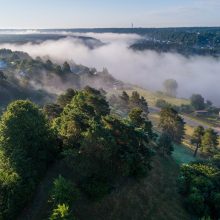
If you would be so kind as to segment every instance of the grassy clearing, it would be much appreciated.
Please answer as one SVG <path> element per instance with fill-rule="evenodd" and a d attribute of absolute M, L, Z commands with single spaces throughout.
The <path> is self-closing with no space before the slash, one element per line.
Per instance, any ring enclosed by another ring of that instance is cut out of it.
<path fill-rule="evenodd" d="M 201 158 L 198 155 L 197 158 L 193 157 L 193 153 L 194 153 L 192 149 L 189 148 L 184 146 L 185 145 L 174 145 L 174 150 L 173 155 L 172 155 L 175 161 L 179 164 L 188 163 L 196 161 Z"/>
<path fill-rule="evenodd" d="M 161 94 L 156 93 L 158 92 L 152 92 L 148 90 L 140 88 L 141 87 L 134 87 L 131 89 L 125 91 L 127 92 L 130 96 L 133 91 L 137 91 L 139 94 L 145 98 L 150 106 L 155 106 L 157 100 L 159 99 L 163 99 L 167 101 L 168 103 L 179 106 L 183 104 L 189 104 L 189 100 L 180 98 L 174 98 Z M 122 92 L 122 90 L 115 90 L 112 94 L 116 93 L 117 94 L 121 94 Z"/>
<path fill-rule="evenodd" d="M 179 164 L 187 163 L 195 161 L 199 159 L 201 159 L 199 155 L 195 159 L 193 156 L 194 151 L 194 147 L 190 144 L 190 139 L 193 133 L 193 131 L 194 129 L 190 126 L 186 124 L 185 127 L 186 131 L 185 129 L 186 134 L 184 140 L 183 139 L 183 144 L 179 145 L 174 145 L 174 149 L 173 156 L 174 160 Z M 159 121 L 159 114 L 157 113 L 151 113 L 149 116 L 149 118 L 153 123 L 155 129 L 157 128 Z"/>

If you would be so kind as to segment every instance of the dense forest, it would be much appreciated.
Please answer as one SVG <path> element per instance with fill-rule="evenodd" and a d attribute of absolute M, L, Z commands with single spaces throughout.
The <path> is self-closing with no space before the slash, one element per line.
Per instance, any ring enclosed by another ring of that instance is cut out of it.
<path fill-rule="evenodd" d="M 35 30 L 40 33 L 29 34 L 16 34 L 17 30 L 6 30 L 2 29 L 0 32 L 0 44 L 9 43 L 22 44 L 30 42 L 36 44 L 40 43 L 47 40 L 57 40 L 65 38 L 68 36 L 74 39 L 78 39 L 82 41 L 85 45 L 92 49 L 96 47 L 99 47 L 105 44 L 100 40 L 92 37 L 84 36 L 82 34 L 89 33 L 97 33 L 101 34 L 105 33 L 124 34 L 135 34 L 141 38 L 130 44 L 129 48 L 140 51 L 147 50 L 154 50 L 158 52 L 174 52 L 182 54 L 186 56 L 199 55 L 210 55 L 216 57 L 220 56 L 220 28 L 216 27 L 188 27 L 184 28 L 112 28 L 78 29 L 45 29 Z M 25 31 L 27 30 L 20 30 L 20 32 Z"/>
<path fill-rule="evenodd" d="M 48 169 L 55 164 L 62 164 L 49 191 L 46 209 L 41 215 L 46 219 L 74 219 L 81 215 L 74 209 L 80 199 L 86 198 L 90 201 L 100 201 L 113 192 L 122 189 L 124 181 L 134 181 L 138 183 L 152 173 L 158 172 L 158 168 L 154 165 L 156 161 L 169 161 L 173 150 L 173 143 L 181 143 L 184 133 L 184 121 L 173 108 L 167 107 L 161 110 L 159 130 L 155 132 L 152 127 L 152 123 L 148 118 L 148 103 L 138 92 L 133 92 L 130 97 L 125 91 L 115 100 L 111 100 L 111 104 L 120 100 L 120 110 L 126 109 L 119 114 L 111 112 L 111 106 L 106 99 L 104 90 L 100 91 L 87 86 L 82 90 L 69 89 L 63 94 L 58 97 L 55 103 L 46 104 L 42 109 L 30 101 L 20 100 L 12 102 L 3 113 L 0 124 L 0 153 L 1 157 L 0 170 L 0 219 L 15 219 L 32 200 L 39 184 Z M 220 192 L 219 181 L 219 156 L 217 150 L 210 159 L 203 162 L 195 162 L 191 164 L 182 166 L 178 180 L 178 188 L 185 201 L 179 207 L 185 206 L 194 219 L 204 217 L 218 219 L 220 215 L 219 210 L 219 196 Z M 206 146 L 213 141 L 213 137 L 205 134 Z"/>
<path fill-rule="evenodd" d="M 217 57 L 220 55 L 220 29 L 216 28 L 181 28 L 171 29 L 157 29 L 150 31 L 146 34 L 146 38 L 139 40 L 132 45 L 131 44 L 131 48 L 137 50 L 148 50 L 146 49 L 155 50 L 158 52 L 174 52 L 182 54 L 187 56 L 192 55 L 209 55 Z"/>

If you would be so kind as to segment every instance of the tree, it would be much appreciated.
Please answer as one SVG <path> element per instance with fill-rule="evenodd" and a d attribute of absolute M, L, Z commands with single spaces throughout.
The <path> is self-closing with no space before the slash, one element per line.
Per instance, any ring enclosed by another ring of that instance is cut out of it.
<path fill-rule="evenodd" d="M 112 137 L 116 144 L 112 146 L 113 157 L 115 162 L 113 163 L 120 169 L 120 175 L 125 176 L 133 176 L 137 177 L 146 176 L 150 167 L 152 153 L 148 146 L 150 138 L 148 133 L 143 129 L 138 128 L 126 121 L 123 121 L 110 115 L 103 118 L 103 122 L 105 127 L 110 131 Z"/>
<path fill-rule="evenodd" d="M 165 80 L 163 84 L 165 89 L 166 94 L 172 97 L 176 97 L 177 93 L 178 84 L 176 80 L 172 79 L 168 79 L 166 80 Z"/>
<path fill-rule="evenodd" d="M 62 108 L 63 108 L 68 104 L 70 103 L 73 98 L 77 93 L 74 89 L 68 88 L 70 89 L 67 89 L 65 93 L 60 95 L 59 97 L 58 95 L 57 101 L 58 105 Z"/>
<path fill-rule="evenodd" d="M 141 95 L 136 91 L 133 91 L 131 96 L 129 100 L 130 102 L 130 108 L 133 109 L 131 108 L 135 108 L 137 107 L 142 109 L 143 111 L 144 116 L 147 118 L 149 112 L 148 111 L 148 104 L 144 97 L 143 96 L 139 96 Z"/>
<path fill-rule="evenodd" d="M 38 170 L 38 172 L 43 173 L 46 167 L 48 159 L 52 159 L 53 145 L 54 138 L 51 130 L 47 121 L 42 113 L 38 108 L 38 107 L 29 101 L 15 101 L 8 106 L 7 111 L 3 114 L 0 125 L 0 133 L 1 137 L 0 141 L 0 145 L 4 152 L 7 157 L 9 157 L 14 166 L 14 168 L 18 171 L 20 175 L 29 176 L 27 175 L 31 174 L 25 171 L 28 165 L 31 173 L 31 168 Z M 22 157 L 25 160 L 21 160 Z"/>
<path fill-rule="evenodd" d="M 202 151 L 205 152 L 209 153 L 213 153 L 215 152 L 218 145 L 218 137 L 219 137 L 217 133 L 212 129 L 210 128 L 206 130 L 202 138 L 202 144 L 201 142 Z"/>
<path fill-rule="evenodd" d="M 88 86 L 87 85 L 84 89 L 84 95 L 86 96 L 87 102 L 94 110 L 96 116 L 101 116 L 108 115 L 110 112 L 110 110 L 108 102 L 106 100 L 105 95 L 104 97 L 100 91 L 95 89 Z"/>
<path fill-rule="evenodd" d="M 190 99 L 191 103 L 191 104 L 194 108 L 196 110 L 203 110 L 205 108 L 205 104 L 204 99 L 200 94 L 193 94 Z"/>
<path fill-rule="evenodd" d="M 158 144 L 158 148 L 162 151 L 163 157 L 166 153 L 167 155 L 171 155 L 171 154 L 174 149 L 173 146 L 172 141 L 169 135 L 165 133 L 162 133 L 159 138 L 158 142 L 157 146 Z"/>
<path fill-rule="evenodd" d="M 0 72 L 0 80 L 6 80 L 7 78 L 3 72 L 1 70 Z"/>
<path fill-rule="evenodd" d="M 140 101 L 140 106 L 139 107 L 143 110 L 143 114 L 145 118 L 147 118 L 149 113 L 148 104 L 146 100 L 143 96 L 141 96 Z"/>
<path fill-rule="evenodd" d="M 129 101 L 129 94 L 128 96 L 127 92 L 123 91 L 121 97 L 120 95 L 120 99 L 124 102 L 124 104 L 128 105 Z"/>
<path fill-rule="evenodd" d="M 52 64 L 51 60 L 47 59 L 49 60 L 47 60 L 45 65 L 48 70 L 52 70 L 53 66 L 53 62 Z"/>
<path fill-rule="evenodd" d="M 153 138 L 154 136 L 152 129 L 152 123 L 150 121 L 146 120 L 146 118 L 142 109 L 140 108 L 134 108 L 130 111 L 129 115 L 129 119 L 132 125 L 133 125 L 137 128 L 139 128 L 143 129 L 144 132 L 148 133 L 149 138 Z"/>
<path fill-rule="evenodd" d="M 196 145 L 196 148 L 194 152 L 194 157 L 196 157 L 198 150 L 201 146 L 202 142 L 202 139 L 205 132 L 204 127 L 200 126 L 196 127 L 198 128 L 195 128 L 191 139 L 191 143 Z"/>
<path fill-rule="evenodd" d="M 56 65 L 55 68 L 55 73 L 59 75 L 63 74 L 62 73 L 62 69 L 60 65 Z"/>
<path fill-rule="evenodd" d="M 38 107 L 29 101 L 19 101 L 11 102 L 1 119 L 0 126 L 0 150 L 4 156 L 5 160 L 9 162 L 10 168 L 20 179 L 5 191 L 0 191 L 0 200 L 7 201 L 7 203 L 3 202 L 4 206 L 0 206 L 0 214 L 4 213 L 6 219 L 12 219 L 28 200 L 33 193 L 40 178 L 45 172 L 49 163 L 53 160 L 56 155 L 56 145 L 54 136 L 44 115 L 38 108 Z M 6 173 L 7 171 L 3 168 Z"/>
<path fill-rule="evenodd" d="M 156 103 L 156 107 L 160 108 L 164 108 L 169 107 L 169 103 L 168 103 L 163 99 L 157 99 Z"/>
<path fill-rule="evenodd" d="M 71 70 L 70 66 L 68 62 L 64 62 L 62 69 L 64 73 L 70 73 L 71 71 Z"/>
<path fill-rule="evenodd" d="M 143 125 L 145 121 L 143 117 L 142 116 L 143 111 L 139 108 L 134 108 L 130 111 L 129 116 L 129 118 L 131 122 L 136 126 L 134 127 L 139 127 L 143 126 Z"/>
<path fill-rule="evenodd" d="M 58 117 L 61 113 L 62 111 L 62 107 L 61 109 L 60 105 L 56 104 L 52 104 L 52 103 L 50 104 L 46 104 L 43 109 L 43 111 L 47 116 L 50 120 L 51 120 Z"/>
<path fill-rule="evenodd" d="M 207 107 L 210 107 L 208 108 L 212 107 L 213 104 L 212 101 L 208 100 L 206 102 Z"/>
<path fill-rule="evenodd" d="M 151 159 L 152 153 L 148 145 L 150 138 L 149 131 L 152 127 L 147 127 L 148 121 L 141 116 L 142 109 L 137 109 L 130 115 L 132 120 L 122 120 L 114 116 L 110 115 L 110 110 L 107 102 L 104 96 L 97 90 L 87 86 L 85 89 L 77 93 L 69 104 L 64 109 L 59 118 L 55 119 L 55 126 L 59 134 L 63 139 L 65 148 L 63 149 L 65 157 L 66 164 L 70 170 L 75 172 L 81 189 L 93 198 L 101 197 L 110 191 L 112 185 L 117 177 L 124 176 L 129 176 L 138 177 L 145 176 L 150 168 Z"/>
<path fill-rule="evenodd" d="M 139 107 L 140 103 L 140 95 L 137 91 L 133 91 L 130 98 L 130 102 L 131 108 L 138 107 Z"/>
<path fill-rule="evenodd" d="M 65 203 L 71 205 L 73 201 L 77 199 L 79 195 L 79 191 L 76 188 L 72 183 L 71 181 L 67 180 L 63 177 L 60 174 L 54 181 L 51 193 L 51 199 L 54 205 L 55 204 L 60 204 Z"/>
<path fill-rule="evenodd" d="M 121 95 L 120 97 L 119 95 L 118 105 L 120 109 L 127 113 L 129 110 L 129 96 L 124 90 Z M 115 101 L 117 102 L 117 100 Z"/>
<path fill-rule="evenodd" d="M 196 216 L 201 219 L 209 219 L 216 220 L 220 218 L 219 206 L 220 198 L 219 172 L 220 171 L 218 167 L 216 167 L 212 161 L 207 162 L 196 162 L 185 165 L 182 165 L 179 179 L 178 183 L 179 191 L 182 195 L 184 199 L 186 207 L 190 212 Z"/>
<path fill-rule="evenodd" d="M 182 140 L 185 133 L 184 127 L 184 123 L 185 124 L 183 120 L 174 109 L 168 107 L 161 110 L 160 115 L 160 119 L 159 126 L 162 131 L 163 132 L 170 136 L 170 137 L 172 141 L 177 143 L 181 143 Z"/>
<path fill-rule="evenodd" d="M 66 105 L 60 117 L 54 123 L 54 125 L 58 131 L 59 135 L 63 138 L 65 146 L 73 147 L 73 145 L 77 146 L 82 138 L 82 132 L 86 131 L 89 126 L 89 120 L 95 119 L 100 120 L 102 116 L 104 116 L 110 113 L 110 109 L 108 104 L 103 95 L 97 90 L 93 89 L 87 86 L 85 89 L 79 92 L 75 95 L 69 105 Z"/>

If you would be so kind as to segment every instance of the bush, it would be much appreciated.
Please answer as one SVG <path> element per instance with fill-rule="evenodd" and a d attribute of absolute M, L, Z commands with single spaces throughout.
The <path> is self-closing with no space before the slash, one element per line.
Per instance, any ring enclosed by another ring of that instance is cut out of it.
<path fill-rule="evenodd" d="M 53 185 L 53 186 L 51 194 L 51 199 L 54 204 L 60 204 L 65 203 L 70 204 L 79 197 L 79 192 L 77 188 L 69 181 L 64 178 L 60 174 L 59 177 L 54 180 Z"/>
<path fill-rule="evenodd" d="M 163 99 L 158 99 L 156 102 L 156 107 L 161 108 L 165 108 L 169 106 L 169 103 L 167 102 Z"/>
<path fill-rule="evenodd" d="M 71 218 L 69 208 L 70 207 L 66 204 L 58 204 L 56 208 L 54 208 L 51 216 L 49 219 L 50 220 L 73 220 L 73 218 Z"/>
<path fill-rule="evenodd" d="M 215 166 L 215 162 L 212 161 L 208 162 L 200 162 L 192 163 L 188 165 L 183 165 L 181 168 L 181 172 L 178 185 L 179 187 L 180 193 L 184 196 L 185 200 L 186 206 L 190 212 L 200 218 L 205 217 L 206 219 L 209 218 L 214 220 L 220 218 L 219 204 L 220 198 L 219 172 L 219 168 Z"/>

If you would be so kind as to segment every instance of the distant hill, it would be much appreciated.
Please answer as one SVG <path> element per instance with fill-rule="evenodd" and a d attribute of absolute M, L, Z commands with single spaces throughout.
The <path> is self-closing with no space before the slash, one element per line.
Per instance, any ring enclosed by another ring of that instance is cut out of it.
<path fill-rule="evenodd" d="M 23 44 L 29 42 L 35 44 L 40 43 L 46 40 L 57 40 L 62 39 L 66 37 L 70 37 L 75 39 L 80 40 L 87 46 L 91 49 L 104 45 L 101 41 L 92 37 L 85 36 L 82 34 L 88 33 L 104 33 L 127 34 L 136 34 L 142 37 L 142 39 L 139 39 L 135 42 L 130 45 L 131 49 L 140 51 L 149 50 L 154 50 L 158 52 L 174 52 L 182 54 L 186 56 L 199 55 L 210 55 L 216 57 L 220 57 L 220 27 L 183 27 L 181 28 L 102 28 L 80 29 L 44 29 L 36 30 L 32 33 L 28 33 L 28 30 L 0 30 L 0 44 L 6 43 L 10 43 Z M 79 33 L 82 33 L 81 37 Z"/>
<path fill-rule="evenodd" d="M 0 106 L 4 106 L 13 100 L 18 99 L 29 99 L 39 104 L 43 104 L 47 102 L 50 102 L 55 99 L 56 95 L 60 94 L 68 88 L 80 89 L 88 85 L 98 88 L 102 88 L 106 90 L 111 90 L 115 88 L 123 88 L 123 83 L 111 76 L 107 69 L 103 69 L 101 72 L 84 66 L 73 63 L 61 65 L 51 62 L 49 59 L 43 58 L 32 59 L 27 53 L 19 52 L 15 52 L 5 49 L 0 49 L 0 72 L 1 70 L 0 79 Z"/>

